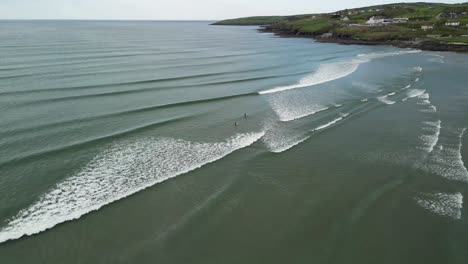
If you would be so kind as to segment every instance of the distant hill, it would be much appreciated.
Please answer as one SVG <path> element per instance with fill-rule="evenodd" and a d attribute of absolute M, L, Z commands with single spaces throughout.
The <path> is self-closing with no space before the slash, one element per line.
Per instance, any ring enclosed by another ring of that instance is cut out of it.
<path fill-rule="evenodd" d="M 446 50 L 446 44 L 460 45 L 468 44 L 468 3 L 458 4 L 428 3 L 422 2 L 418 3 L 399 3 L 373 6 L 343 10 L 331 13 L 298 15 L 290 16 L 268 16 L 250 17 L 225 20 L 214 23 L 214 25 L 254 25 L 263 26 L 264 31 L 272 32 L 282 35 L 308 36 L 313 37 L 321 41 L 338 42 L 350 44 L 354 43 L 367 44 L 397 44 L 401 46 L 415 46 L 425 43 L 425 49 Z M 373 16 L 378 23 L 371 24 L 367 21 Z M 468 51 L 468 47 L 459 47 L 455 49 Z M 394 20 L 394 18 L 406 18 L 402 20 Z"/>

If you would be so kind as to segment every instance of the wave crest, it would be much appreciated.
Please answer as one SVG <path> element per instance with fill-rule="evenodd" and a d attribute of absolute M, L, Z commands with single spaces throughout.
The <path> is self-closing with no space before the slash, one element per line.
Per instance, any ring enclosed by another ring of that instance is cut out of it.
<path fill-rule="evenodd" d="M 166 180 L 199 168 L 206 164 L 216 161 L 237 150 L 253 144 L 263 136 L 265 132 L 255 133 L 238 134 L 224 142 L 214 143 L 199 143 L 168 138 L 157 139 L 153 138 L 140 139 L 134 142 L 124 142 L 113 145 L 106 151 L 97 156 L 82 169 L 56 186 L 28 208 L 21 211 L 5 226 L 0 231 L 0 243 L 41 232 L 51 228 L 58 224 L 79 218 L 83 215 L 149 187 Z"/>

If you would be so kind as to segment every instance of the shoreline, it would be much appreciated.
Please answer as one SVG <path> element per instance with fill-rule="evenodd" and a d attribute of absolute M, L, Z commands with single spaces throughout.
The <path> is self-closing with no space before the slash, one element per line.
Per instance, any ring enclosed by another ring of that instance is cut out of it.
<path fill-rule="evenodd" d="M 349 38 L 341 38 L 332 36 L 330 37 L 322 37 L 321 35 L 305 34 L 300 34 L 283 30 L 278 30 L 271 28 L 268 26 L 261 26 L 257 30 L 258 32 L 267 33 L 273 33 L 275 36 L 293 38 L 309 38 L 313 39 L 318 42 L 323 43 L 333 43 L 343 45 L 358 45 L 379 46 L 381 45 L 392 46 L 400 48 L 408 48 L 419 49 L 425 51 L 455 52 L 460 53 L 468 53 L 468 45 L 464 44 L 456 44 L 442 43 L 425 40 L 419 41 L 406 41 L 396 40 L 374 41 L 361 40 Z"/>

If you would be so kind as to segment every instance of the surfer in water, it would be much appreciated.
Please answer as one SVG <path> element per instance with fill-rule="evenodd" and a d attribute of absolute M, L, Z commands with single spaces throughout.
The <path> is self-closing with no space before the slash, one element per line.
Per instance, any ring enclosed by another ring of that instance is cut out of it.
<path fill-rule="evenodd" d="M 235 124 L 236 127 L 239 125 L 236 121 Z"/>

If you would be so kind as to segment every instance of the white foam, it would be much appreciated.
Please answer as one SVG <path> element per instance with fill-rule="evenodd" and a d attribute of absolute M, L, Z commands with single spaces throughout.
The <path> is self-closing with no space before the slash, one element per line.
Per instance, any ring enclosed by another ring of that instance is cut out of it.
<path fill-rule="evenodd" d="M 438 215 L 451 218 L 456 220 L 461 219 L 462 215 L 461 209 L 463 208 L 463 195 L 460 193 L 448 194 L 450 193 L 436 193 L 434 194 L 424 194 L 419 197 L 415 198 L 417 204 L 426 209 Z"/>
<path fill-rule="evenodd" d="M 442 63 L 442 64 L 445 63 L 444 59 L 445 57 L 443 55 L 437 54 L 432 55 L 435 57 L 429 59 L 429 61 L 433 62 Z"/>
<path fill-rule="evenodd" d="M 418 53 L 422 51 L 420 50 L 406 50 L 404 51 L 386 52 L 379 52 L 364 54 L 359 54 L 358 57 L 363 58 L 370 60 L 375 59 L 387 57 L 396 56 L 408 54 Z"/>
<path fill-rule="evenodd" d="M 311 103 L 311 98 L 304 97 L 303 95 L 289 94 L 276 94 L 278 95 L 273 95 L 268 98 L 269 103 L 272 108 L 280 120 L 280 121 L 285 122 L 291 121 L 303 118 L 317 113 L 329 109 L 328 107 L 318 104 Z"/>
<path fill-rule="evenodd" d="M 412 85 L 410 84 L 406 86 L 405 85 L 404 89 L 408 89 L 411 88 Z"/>
<path fill-rule="evenodd" d="M 366 98 L 364 99 L 362 99 L 361 102 L 367 102 L 369 100 Z"/>
<path fill-rule="evenodd" d="M 421 112 L 432 113 L 433 113 L 437 112 L 437 108 L 431 103 L 430 99 L 430 95 L 428 93 L 424 93 L 419 96 L 418 95 L 419 102 L 416 104 L 422 105 L 428 107 L 426 108 L 421 110 Z"/>
<path fill-rule="evenodd" d="M 396 94 L 396 92 L 393 92 L 388 94 L 384 97 L 392 96 Z"/>
<path fill-rule="evenodd" d="M 412 89 L 407 92 L 407 97 L 401 100 L 403 101 L 407 101 L 409 99 L 421 96 L 422 95 L 426 92 L 426 90 L 418 89 Z"/>
<path fill-rule="evenodd" d="M 423 70 L 423 68 L 419 66 L 415 67 L 412 69 L 418 72 L 422 72 Z"/>
<path fill-rule="evenodd" d="M 388 100 L 387 97 L 388 96 L 381 96 L 376 98 L 378 99 L 378 100 L 383 103 L 389 105 L 395 104 L 395 101 Z"/>
<path fill-rule="evenodd" d="M 328 64 L 324 64 L 320 65 L 319 69 L 315 72 L 302 78 L 298 83 L 292 85 L 282 86 L 258 92 L 260 94 L 267 94 L 280 92 L 289 90 L 294 89 L 307 87 L 324 83 L 328 82 L 345 77 L 351 74 L 357 70 L 359 66 L 360 62 L 356 61 L 350 62 L 344 62 Z"/>
<path fill-rule="evenodd" d="M 441 120 L 436 121 L 438 122 L 425 122 L 423 123 L 429 126 L 427 127 L 432 134 L 430 135 L 425 135 L 421 136 L 421 140 L 425 143 L 426 149 L 429 153 L 432 153 L 439 140 L 441 129 Z"/>
<path fill-rule="evenodd" d="M 463 129 L 458 136 L 456 143 L 446 143 L 442 146 L 438 148 L 433 148 L 432 154 L 429 158 L 427 162 L 422 168 L 423 169 L 441 176 L 451 180 L 466 182 L 468 182 L 468 171 L 464 164 L 461 152 L 462 148 L 462 138 L 466 130 L 467 129 Z"/>
<path fill-rule="evenodd" d="M 415 82 L 419 82 L 420 78 L 418 76 L 415 80 Z"/>
<path fill-rule="evenodd" d="M 133 142 L 123 142 L 115 144 L 92 160 L 82 169 L 72 176 L 59 183 L 51 190 L 43 195 L 33 204 L 20 212 L 9 221 L 7 225 L 0 229 L 0 243 L 9 240 L 17 239 L 25 235 L 32 235 L 49 229 L 61 223 L 79 218 L 83 215 L 149 187 L 166 180 L 199 168 L 206 164 L 216 161 L 237 150 L 248 146 L 260 139 L 265 133 L 256 133 L 238 134 L 224 142 L 212 143 L 198 143 L 168 138 L 151 138 L 139 139 Z"/>
<path fill-rule="evenodd" d="M 314 129 L 311 131 L 317 131 L 322 130 L 331 126 L 341 121 L 349 115 L 348 113 L 343 113 L 345 114 L 341 114 L 341 116 L 329 122 Z"/>

